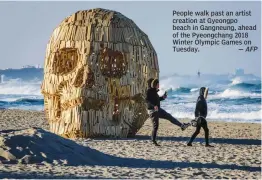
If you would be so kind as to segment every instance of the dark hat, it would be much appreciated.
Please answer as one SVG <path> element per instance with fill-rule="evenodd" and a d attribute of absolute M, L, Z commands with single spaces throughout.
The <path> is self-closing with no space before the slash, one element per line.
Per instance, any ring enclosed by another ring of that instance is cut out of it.
<path fill-rule="evenodd" d="M 151 88 L 151 84 L 154 79 L 155 78 L 151 78 L 147 81 L 148 85 L 148 88 Z"/>
<path fill-rule="evenodd" d="M 209 88 L 207 87 L 201 87 L 199 92 L 200 96 L 204 96 L 204 98 L 207 98 Z"/>
<path fill-rule="evenodd" d="M 158 79 L 154 79 L 151 83 L 151 88 L 156 88 L 156 87 L 159 82 L 159 80 Z"/>
<path fill-rule="evenodd" d="M 201 87 L 199 91 L 199 95 L 205 96 L 204 95 L 206 87 L 205 89 L 205 87 Z"/>

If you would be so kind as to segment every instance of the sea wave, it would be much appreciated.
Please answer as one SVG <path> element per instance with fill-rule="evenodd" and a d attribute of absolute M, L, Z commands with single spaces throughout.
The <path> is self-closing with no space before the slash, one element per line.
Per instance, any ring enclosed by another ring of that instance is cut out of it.
<path fill-rule="evenodd" d="M 190 93 L 191 92 L 191 88 L 183 87 L 179 87 L 173 90 L 175 94 L 176 93 Z"/>
<path fill-rule="evenodd" d="M 214 99 L 214 98 L 218 99 L 216 98 L 236 98 L 251 97 L 261 97 L 261 94 L 259 93 L 244 92 L 240 90 L 237 90 L 231 89 L 230 88 L 225 90 L 221 93 L 218 93 L 211 96 L 210 97 Z"/>
<path fill-rule="evenodd" d="M 208 112 L 207 120 L 216 120 L 220 121 L 239 122 L 247 122 L 260 123 L 261 121 L 261 110 L 257 111 L 245 112 L 236 112 L 232 113 L 226 112 L 218 112 L 217 110 L 213 110 Z M 187 111 L 174 111 L 170 113 L 177 118 L 185 118 L 194 119 L 194 115 L 193 112 Z"/>
<path fill-rule="evenodd" d="M 42 105 L 44 104 L 44 100 L 43 99 L 39 99 L 33 98 L 35 99 L 27 98 L 19 98 L 21 99 L 11 100 L 13 101 L 8 101 L 0 100 L 0 104 L 8 104 L 12 105 L 13 104 L 30 104 L 35 105 L 37 104 Z"/>
<path fill-rule="evenodd" d="M 261 102 L 261 98 L 257 97 L 240 97 L 236 99 L 232 98 L 226 98 L 212 99 L 208 100 L 209 102 L 219 104 L 235 105 L 252 104 L 260 104 Z"/>
<path fill-rule="evenodd" d="M 226 76 L 202 76 L 200 78 L 196 77 L 184 76 L 167 77 L 166 79 L 160 80 L 160 86 L 161 90 L 157 93 L 161 96 L 167 90 L 168 97 L 166 100 L 161 102 L 161 106 L 177 118 L 194 118 L 194 112 L 197 98 L 199 94 L 199 90 L 202 86 L 209 87 L 209 94 L 207 99 L 208 107 L 208 119 L 223 121 L 257 122 L 260 122 L 261 118 L 261 83 L 259 79 L 252 76 L 244 77 L 234 77 L 234 78 Z M 24 82 L 20 80 L 14 80 L 0 84 L 0 108 L 15 109 L 20 109 L 43 110 L 44 104 L 43 96 L 40 91 L 41 83 L 40 81 L 36 81 Z"/>
<path fill-rule="evenodd" d="M 41 85 L 40 82 L 33 83 L 21 82 L 8 82 L 10 83 L 6 83 L 0 84 L 0 94 L 10 95 L 8 94 L 16 95 L 14 94 L 21 95 L 41 95 L 41 91 L 40 89 Z"/>
<path fill-rule="evenodd" d="M 236 79 L 232 79 L 232 83 L 230 84 L 234 85 L 239 84 L 244 82 L 239 78 L 234 78 Z"/>
<path fill-rule="evenodd" d="M 41 110 L 43 109 L 44 101 L 42 97 L 41 96 L 17 95 L 0 95 L 0 109 L 21 109 L 28 109 L 37 110 Z"/>
<path fill-rule="evenodd" d="M 208 118 L 212 119 L 225 120 L 235 121 L 256 122 L 261 122 L 261 110 L 257 111 L 245 112 L 235 112 L 233 113 L 219 112 L 216 110 L 214 111 L 209 112 L 209 114 Z"/>
<path fill-rule="evenodd" d="M 190 89 L 190 92 L 195 92 L 199 91 L 199 88 L 194 88 Z"/>
<path fill-rule="evenodd" d="M 23 98 L 19 99 L 13 102 L 20 103 L 25 103 L 40 104 L 44 104 L 44 100 L 42 99 L 36 99 L 26 98 Z"/>
<path fill-rule="evenodd" d="M 235 85 L 244 83 L 251 84 L 261 84 L 261 79 L 257 77 L 253 77 L 252 75 L 252 77 L 248 76 L 236 76 L 238 77 L 233 77 L 235 78 L 231 79 L 231 85 Z"/>
<path fill-rule="evenodd" d="M 256 84 L 244 83 L 241 83 L 233 85 L 229 88 L 233 89 L 245 91 L 256 92 L 261 92 L 261 84 Z"/>

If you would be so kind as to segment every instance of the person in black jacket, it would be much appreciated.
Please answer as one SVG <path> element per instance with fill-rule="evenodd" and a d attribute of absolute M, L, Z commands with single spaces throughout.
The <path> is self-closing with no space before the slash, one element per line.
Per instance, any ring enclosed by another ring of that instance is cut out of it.
<path fill-rule="evenodd" d="M 161 101 L 165 100 L 167 96 L 165 92 L 164 96 L 160 97 L 159 96 L 157 92 L 159 91 L 159 81 L 160 80 L 151 78 L 151 79 L 148 80 L 148 87 L 146 99 L 147 103 L 147 106 L 149 117 L 151 120 L 153 124 L 152 137 L 151 136 L 154 145 L 159 146 L 156 141 L 156 137 L 159 124 L 159 118 L 167 119 L 168 120 L 172 123 L 180 127 L 181 127 L 182 130 L 185 130 L 189 125 L 190 127 L 190 123 L 184 124 L 183 124 L 180 122 L 169 113 L 167 113 L 164 109 L 160 108 L 160 101 Z"/>
<path fill-rule="evenodd" d="M 187 144 L 187 146 L 192 146 L 192 143 L 196 137 L 200 132 L 201 127 L 203 128 L 205 132 L 205 136 L 206 146 L 209 147 L 214 147 L 210 145 L 209 142 L 208 135 L 209 137 L 209 130 L 208 128 L 206 119 L 207 115 L 207 105 L 206 100 L 208 93 L 208 88 L 204 87 L 201 87 L 200 89 L 199 96 L 197 100 L 195 111 L 196 125 L 196 130 L 193 134 L 191 138 Z"/>

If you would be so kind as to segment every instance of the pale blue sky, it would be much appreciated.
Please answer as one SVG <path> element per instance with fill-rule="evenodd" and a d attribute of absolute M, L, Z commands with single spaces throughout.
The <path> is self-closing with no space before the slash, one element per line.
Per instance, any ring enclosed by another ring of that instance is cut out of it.
<path fill-rule="evenodd" d="M 261 31 L 260 27 L 261 17 L 260 13 L 261 9 L 260 2 L 190 2 L 185 2 L 0 2 L 0 21 L 1 25 L 0 32 L 0 44 L 1 60 L 0 69 L 7 68 L 18 68 L 24 65 L 34 65 L 38 64 L 43 65 L 46 45 L 55 27 L 66 17 L 79 10 L 89 9 L 98 7 L 115 10 L 120 12 L 134 21 L 149 37 L 158 54 L 161 75 L 174 74 L 172 73 L 185 74 L 195 74 L 199 68 L 204 73 L 213 73 L 218 74 L 233 73 L 235 68 L 244 68 L 246 73 L 251 73 L 260 76 L 261 70 L 261 60 L 260 49 L 255 53 L 247 53 L 239 51 L 235 48 L 228 48 L 224 47 L 218 48 L 202 48 L 200 53 L 174 53 L 172 47 L 172 18 L 172 10 L 217 10 L 252 10 L 253 18 L 243 18 L 239 19 L 243 24 L 252 25 L 257 24 L 258 32 L 250 34 L 254 44 L 260 47 Z"/>

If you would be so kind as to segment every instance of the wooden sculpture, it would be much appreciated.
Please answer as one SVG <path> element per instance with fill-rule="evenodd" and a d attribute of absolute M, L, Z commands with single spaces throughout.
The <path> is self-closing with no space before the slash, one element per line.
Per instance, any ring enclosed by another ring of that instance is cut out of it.
<path fill-rule="evenodd" d="M 147 118 L 146 106 L 144 98 L 147 87 L 147 80 L 150 78 L 158 78 L 159 74 L 159 69 L 157 55 L 147 35 L 130 19 L 118 12 L 104 9 L 93 9 L 89 10 L 79 11 L 68 17 L 54 30 L 47 46 L 44 69 L 44 78 L 41 89 L 44 96 L 44 106 L 46 115 L 50 125 L 50 131 L 59 135 L 70 138 L 81 137 L 96 137 L 103 136 L 126 137 L 134 136 L 144 123 Z"/>

